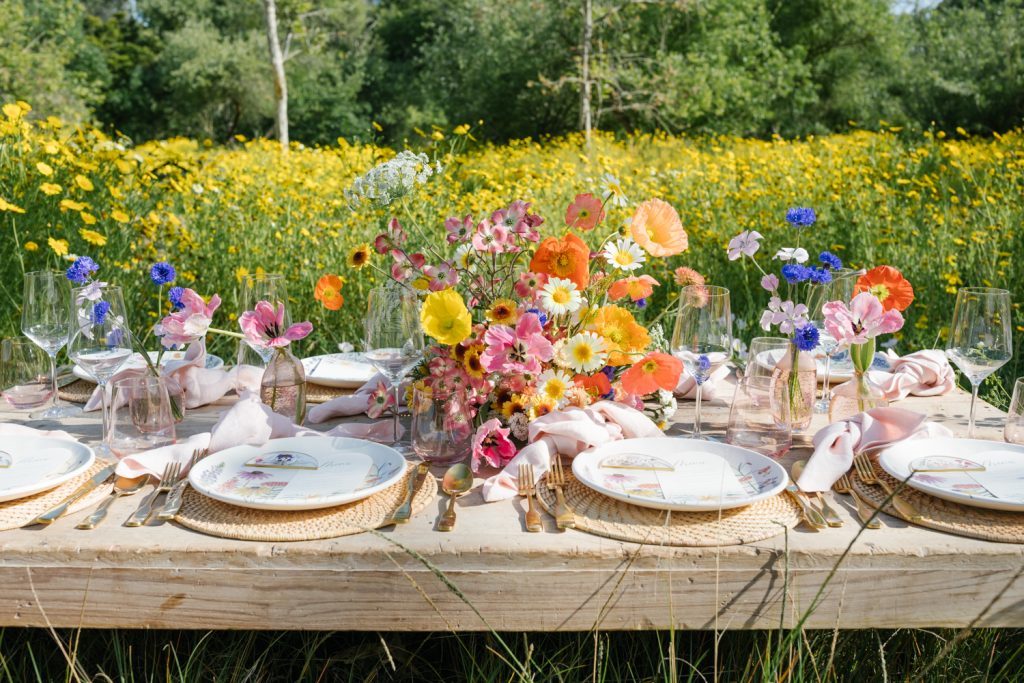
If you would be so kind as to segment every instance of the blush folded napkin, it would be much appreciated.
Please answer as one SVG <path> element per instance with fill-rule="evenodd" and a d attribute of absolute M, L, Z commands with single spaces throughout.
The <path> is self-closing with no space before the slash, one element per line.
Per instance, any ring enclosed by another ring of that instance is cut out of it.
<path fill-rule="evenodd" d="M 367 412 L 371 395 L 377 388 L 381 382 L 390 390 L 391 385 L 382 374 L 378 373 L 356 390 L 353 394 L 340 396 L 308 409 L 306 421 L 314 424 L 323 422 L 338 417 L 345 417 L 359 415 Z M 404 396 L 407 383 L 402 383 L 399 387 L 400 405 L 404 405 Z"/>
<path fill-rule="evenodd" d="M 814 492 L 828 491 L 837 480 L 853 466 L 854 454 L 887 446 L 909 438 L 936 437 L 948 437 L 953 435 L 948 428 L 933 422 L 928 422 L 925 415 L 899 408 L 887 407 L 872 409 L 858 414 L 846 420 L 838 421 L 828 425 L 817 432 L 813 439 L 815 449 L 797 482 L 797 486 L 803 491 Z"/>
<path fill-rule="evenodd" d="M 531 463 L 537 481 L 549 470 L 552 455 L 561 454 L 573 457 L 579 453 L 607 442 L 631 438 L 664 437 L 663 432 L 643 413 L 626 405 L 609 401 L 601 401 L 584 408 L 570 408 L 538 417 L 528 425 L 528 443 L 506 466 L 502 472 L 485 480 L 482 490 L 485 501 L 492 502 L 513 497 L 518 492 L 518 468 L 520 463 Z"/>
<path fill-rule="evenodd" d="M 691 374 L 684 369 L 681 375 L 678 383 L 673 393 L 677 398 L 686 399 L 695 399 L 696 395 L 697 383 Z M 730 371 L 728 365 L 723 365 L 714 371 L 708 379 L 704 382 L 702 394 L 702 400 L 715 398 L 716 388 L 717 381 L 728 375 Z"/>
<path fill-rule="evenodd" d="M 898 401 L 910 395 L 919 396 L 939 396 L 950 392 L 956 387 L 955 374 L 944 353 L 939 350 L 929 349 L 912 353 L 902 357 L 892 359 L 891 364 L 892 368 L 891 372 L 877 371 L 869 371 L 869 378 L 882 389 L 889 401 Z"/>

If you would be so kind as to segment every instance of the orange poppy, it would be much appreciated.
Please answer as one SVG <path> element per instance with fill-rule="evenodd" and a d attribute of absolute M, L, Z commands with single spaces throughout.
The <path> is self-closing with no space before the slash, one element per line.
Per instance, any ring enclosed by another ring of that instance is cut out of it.
<path fill-rule="evenodd" d="M 632 394 L 642 396 L 651 394 L 660 389 L 671 391 L 677 386 L 683 367 L 681 360 L 669 354 L 659 352 L 655 352 L 647 355 L 624 373 L 621 378 L 623 389 Z"/>
<path fill-rule="evenodd" d="M 640 204 L 633 216 L 630 228 L 633 240 L 652 256 L 665 257 L 678 254 L 688 249 L 688 236 L 681 223 L 679 215 L 671 205 L 659 199 L 651 199 Z"/>
<path fill-rule="evenodd" d="M 585 289 L 589 282 L 589 268 L 590 250 L 583 240 L 574 234 L 570 233 L 561 238 L 549 237 L 542 241 L 532 259 L 529 268 L 531 272 L 545 274 L 551 276 L 568 279 L 574 282 L 580 290 Z"/>
<path fill-rule="evenodd" d="M 577 374 L 574 378 L 574 383 L 586 391 L 592 397 L 599 398 L 610 394 L 612 390 L 610 381 L 607 375 L 602 372 L 598 372 L 592 375 Z"/>
<path fill-rule="evenodd" d="M 895 309 L 902 312 L 914 301 L 914 290 L 909 281 L 905 279 L 899 270 L 888 265 L 874 268 L 857 279 L 855 295 L 867 291 L 874 295 L 882 304 L 884 311 Z"/>
<path fill-rule="evenodd" d="M 344 299 L 340 291 L 343 287 L 344 281 L 338 275 L 325 275 L 320 278 L 315 287 L 314 296 L 316 300 L 321 302 L 324 307 L 330 310 L 339 310 L 344 303 Z"/>
<path fill-rule="evenodd" d="M 639 276 L 633 276 L 621 279 L 612 284 L 607 293 L 612 300 L 617 300 L 627 296 L 634 302 L 650 297 L 653 293 L 653 286 L 659 286 L 658 280 L 647 274 Z"/>
<path fill-rule="evenodd" d="M 594 229 L 605 217 L 602 201 L 589 192 L 585 194 L 577 194 L 574 200 L 567 209 L 565 219 L 566 225 L 588 231 Z"/>
<path fill-rule="evenodd" d="M 612 366 L 622 366 L 632 363 L 630 355 L 642 353 L 650 343 L 650 337 L 646 329 L 636 322 L 632 314 L 625 308 L 613 304 L 604 306 L 598 310 L 593 322 L 595 330 L 606 341 L 608 354 L 608 364 Z"/>

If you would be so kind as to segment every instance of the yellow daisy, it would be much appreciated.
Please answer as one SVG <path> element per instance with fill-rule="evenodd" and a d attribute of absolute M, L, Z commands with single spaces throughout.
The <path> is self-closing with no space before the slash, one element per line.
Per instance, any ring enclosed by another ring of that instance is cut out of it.
<path fill-rule="evenodd" d="M 56 239 L 49 237 L 47 241 L 49 246 L 59 258 L 65 256 L 69 253 L 69 244 L 67 240 L 61 239 Z"/>
<path fill-rule="evenodd" d="M 361 269 L 369 263 L 372 252 L 371 245 L 364 243 L 353 248 L 349 253 L 347 259 L 347 264 L 351 267 L 357 269 Z"/>
<path fill-rule="evenodd" d="M 89 229 L 83 228 L 79 230 L 79 232 L 82 238 L 88 243 L 97 246 L 104 246 L 107 242 L 107 237 L 99 232 Z"/>
<path fill-rule="evenodd" d="M 52 183 L 42 183 L 40 186 L 40 190 L 46 195 L 50 196 L 58 194 L 62 191 L 62 187 L 58 184 Z"/>
<path fill-rule="evenodd" d="M 516 302 L 507 298 L 501 298 L 494 301 L 487 311 L 486 316 L 489 321 L 493 323 L 514 326 L 518 318 L 518 308 Z"/>

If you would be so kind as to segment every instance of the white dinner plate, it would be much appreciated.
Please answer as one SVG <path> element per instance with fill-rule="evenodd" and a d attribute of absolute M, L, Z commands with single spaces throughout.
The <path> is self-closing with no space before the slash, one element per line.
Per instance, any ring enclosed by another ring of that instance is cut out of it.
<path fill-rule="evenodd" d="M 366 361 L 362 353 L 337 353 L 306 358 L 302 360 L 307 381 L 323 386 L 343 388 L 359 388 L 377 374 L 376 368 Z"/>
<path fill-rule="evenodd" d="M 190 484 L 199 492 L 217 500 L 244 507 L 268 510 L 310 510 L 336 506 L 365 498 L 389 486 L 402 477 L 406 468 L 406 460 L 394 449 L 374 442 L 353 438 L 313 436 L 271 440 L 262 446 L 236 446 L 211 455 L 199 461 L 189 474 Z"/>
<path fill-rule="evenodd" d="M 573 473 L 581 483 L 609 497 L 643 507 L 680 511 L 704 511 L 742 507 L 776 495 L 786 487 L 789 477 L 780 464 L 758 453 L 732 445 L 701 440 L 678 438 L 645 438 L 615 441 L 576 456 L 572 464 Z"/>
<path fill-rule="evenodd" d="M 833 358 L 830 369 L 830 383 L 844 382 L 853 378 L 853 367 L 848 351 L 844 351 Z M 785 352 L 781 350 L 772 350 L 759 353 L 753 362 L 769 371 L 774 368 Z M 883 353 L 876 353 L 871 370 L 891 371 L 892 367 L 890 358 Z M 823 358 L 816 358 L 816 365 L 817 379 L 819 383 L 824 382 L 825 363 Z"/>
<path fill-rule="evenodd" d="M 909 486 L 939 498 L 962 504 L 1005 511 L 1024 512 L 1024 446 L 993 441 L 946 438 L 909 439 L 889 447 L 879 455 L 879 465 L 894 478 L 902 481 L 915 472 L 907 482 Z"/>
<path fill-rule="evenodd" d="M 94 463 L 95 457 L 92 449 L 77 442 L 41 436 L 20 436 L 0 436 L 0 461 L 7 466 L 0 467 L 0 503 L 25 497 L 54 488 L 86 471 Z"/>
<path fill-rule="evenodd" d="M 136 353 L 118 370 L 131 369 L 142 369 L 148 367 L 140 353 Z M 184 360 L 186 351 L 165 351 L 161 360 L 161 367 L 165 366 L 168 362 Z M 224 366 L 224 360 L 217 355 L 207 354 L 205 365 L 206 369 L 216 369 Z M 76 364 L 71 370 L 76 377 L 91 382 L 95 381 L 86 371 Z M 158 354 L 152 351 L 148 353 L 151 361 L 155 362 Z"/>

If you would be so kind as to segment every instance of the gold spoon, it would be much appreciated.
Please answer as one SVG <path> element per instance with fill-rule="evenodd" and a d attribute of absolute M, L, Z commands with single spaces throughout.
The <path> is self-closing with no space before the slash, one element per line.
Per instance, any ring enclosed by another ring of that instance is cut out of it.
<path fill-rule="evenodd" d="M 473 482 L 473 475 L 468 466 L 464 464 L 457 464 L 450 467 L 444 474 L 441 486 L 442 490 L 450 497 L 446 512 L 443 515 L 438 524 L 438 531 L 451 531 L 454 527 L 456 519 L 455 506 L 456 498 L 466 493 L 471 489 Z"/>
<path fill-rule="evenodd" d="M 118 477 L 115 480 L 112 493 L 100 504 L 92 514 L 75 527 L 79 529 L 92 530 L 106 518 L 108 510 L 115 500 L 123 496 L 131 495 L 141 490 L 150 478 L 145 475 L 134 479 Z"/>
<path fill-rule="evenodd" d="M 829 527 L 839 527 L 843 526 L 843 520 L 827 502 L 822 494 L 817 492 L 804 493 L 810 498 L 814 498 L 820 504 L 822 514 L 825 519 Z M 794 481 L 799 478 L 806 464 L 805 460 L 796 461 L 792 466 L 792 473 Z"/>

